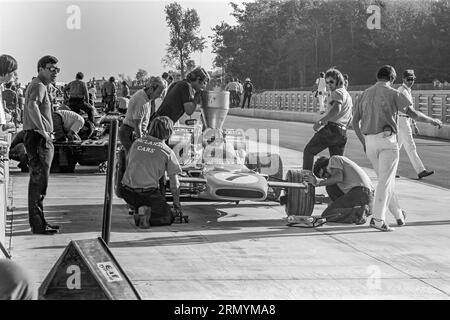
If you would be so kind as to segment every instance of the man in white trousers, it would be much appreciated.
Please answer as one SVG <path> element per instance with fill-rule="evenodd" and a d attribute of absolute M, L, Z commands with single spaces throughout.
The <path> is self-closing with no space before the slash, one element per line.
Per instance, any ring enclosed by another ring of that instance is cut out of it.
<path fill-rule="evenodd" d="M 319 106 L 319 113 L 321 114 L 325 113 L 325 101 L 327 93 L 327 88 L 325 78 L 325 73 L 320 71 L 319 78 L 317 78 L 315 83 L 316 87 L 315 96 L 317 97 Z"/>
<path fill-rule="evenodd" d="M 373 210 L 373 217 L 370 222 L 370 226 L 381 231 L 391 231 L 395 230 L 385 223 L 388 208 L 395 218 L 399 226 L 405 225 L 405 212 L 400 207 L 398 200 L 394 192 L 395 179 L 399 158 L 398 131 L 397 118 L 400 110 L 412 118 L 441 127 L 443 123 L 439 120 L 431 118 L 412 108 L 412 102 L 397 90 L 391 87 L 396 78 L 396 71 L 391 65 L 385 65 L 378 70 L 376 84 L 365 90 L 355 104 L 352 125 L 378 177 L 378 183 L 376 189 Z"/>
<path fill-rule="evenodd" d="M 421 179 L 427 176 L 434 174 L 434 170 L 427 171 L 423 163 L 417 153 L 416 145 L 413 136 L 411 125 L 414 125 L 417 133 L 418 130 L 413 120 L 409 116 L 402 112 L 399 112 L 398 126 L 399 126 L 398 140 L 399 150 L 404 147 L 409 159 L 417 174 L 419 179 Z M 403 71 L 403 84 L 397 90 L 402 93 L 411 101 L 413 101 L 411 90 L 412 87 L 416 78 L 414 71 L 415 70 L 410 69 Z"/>

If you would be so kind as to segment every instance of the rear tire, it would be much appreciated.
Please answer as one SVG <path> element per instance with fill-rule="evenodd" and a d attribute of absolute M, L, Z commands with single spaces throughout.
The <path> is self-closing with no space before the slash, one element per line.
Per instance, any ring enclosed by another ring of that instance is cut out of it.
<path fill-rule="evenodd" d="M 304 189 L 290 189 L 286 190 L 287 203 L 286 204 L 286 212 L 288 216 L 292 215 L 309 216 L 311 215 L 314 209 L 315 199 L 315 187 L 310 184 L 306 184 L 308 188 Z M 300 170 L 288 170 L 286 178 L 288 182 L 303 183 L 305 174 Z"/>

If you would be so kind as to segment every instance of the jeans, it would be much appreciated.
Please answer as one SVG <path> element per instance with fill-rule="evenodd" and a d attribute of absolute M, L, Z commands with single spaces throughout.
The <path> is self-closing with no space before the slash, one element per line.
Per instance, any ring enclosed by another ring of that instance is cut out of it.
<path fill-rule="evenodd" d="M 393 134 L 388 137 L 384 137 L 384 132 L 371 135 L 365 135 L 366 153 L 378 177 L 378 182 L 375 193 L 375 198 L 373 210 L 373 217 L 377 219 L 385 220 L 388 208 L 395 218 L 398 219 L 402 218 L 402 212 L 397 198 L 394 192 L 395 182 L 395 175 L 397 170 L 399 159 L 399 150 L 397 142 L 397 135 Z"/>
<path fill-rule="evenodd" d="M 314 157 L 316 155 L 328 147 L 330 156 L 337 155 L 343 155 L 345 147 L 347 141 L 346 130 L 343 129 L 335 125 L 329 123 L 326 125 L 313 136 L 306 146 L 303 153 L 303 169 L 308 170 L 312 170 L 313 167 Z"/>
<path fill-rule="evenodd" d="M 425 167 L 422 162 L 417 153 L 416 146 L 413 136 L 410 122 L 410 118 L 406 117 L 400 116 L 398 120 L 399 133 L 398 134 L 398 139 L 399 151 L 403 145 L 409 158 L 409 159 L 415 170 L 417 174 L 425 170 Z"/>
<path fill-rule="evenodd" d="M 374 197 L 373 195 L 373 191 L 367 188 L 363 187 L 353 187 L 349 192 L 345 194 L 341 191 L 343 195 L 336 199 L 326 208 L 322 214 L 322 217 L 327 219 L 327 221 L 331 222 L 350 223 L 354 223 L 358 217 L 355 215 L 356 211 L 355 212 L 354 207 L 369 205 L 369 207 L 372 211 Z M 330 193 L 330 199 L 332 196 Z M 339 188 L 336 184 L 335 186 Z"/>
<path fill-rule="evenodd" d="M 121 185 L 121 189 L 120 192 L 124 200 L 130 205 L 136 209 L 142 206 L 147 206 L 151 207 L 151 214 L 150 225 L 163 225 L 172 223 L 172 212 L 170 207 L 167 203 L 161 192 L 158 188 L 155 188 L 145 192 L 137 192 L 127 186 Z"/>
<path fill-rule="evenodd" d="M 68 102 L 68 105 L 71 110 L 79 114 L 80 114 L 80 110 L 82 110 L 87 113 L 89 121 L 90 121 L 95 124 L 94 119 L 94 107 L 85 102 L 83 98 L 70 98 Z"/>
<path fill-rule="evenodd" d="M 104 102 L 106 106 L 105 107 L 105 113 L 112 112 L 116 111 L 115 110 L 115 105 L 116 101 L 115 96 L 111 95 L 104 97 Z"/>
<path fill-rule="evenodd" d="M 248 98 L 247 108 L 250 108 L 250 102 L 252 94 L 250 93 L 244 93 L 243 101 L 242 106 L 242 108 L 245 108 L 245 103 Z"/>
<path fill-rule="evenodd" d="M 119 129 L 118 134 L 119 139 L 126 152 L 127 155 L 129 151 L 134 140 L 133 135 L 134 129 L 130 126 L 126 124 L 122 124 Z"/>
<path fill-rule="evenodd" d="M 24 143 L 27 153 L 29 165 L 30 177 L 28 191 L 28 200 L 29 222 L 33 232 L 42 232 L 45 230 L 46 222 L 44 216 L 43 201 L 46 194 L 51 165 L 54 153 L 54 148 L 52 140 L 44 138 L 42 135 L 32 130 L 27 130 L 24 137 Z"/>
<path fill-rule="evenodd" d="M 52 116 L 54 131 L 55 140 L 58 141 L 65 141 L 66 139 L 66 133 L 63 126 L 63 120 L 61 116 L 57 113 L 53 112 L 52 115 Z"/>

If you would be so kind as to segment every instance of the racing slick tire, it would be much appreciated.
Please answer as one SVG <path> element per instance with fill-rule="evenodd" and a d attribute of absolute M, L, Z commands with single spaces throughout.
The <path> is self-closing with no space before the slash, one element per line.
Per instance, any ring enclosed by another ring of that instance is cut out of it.
<path fill-rule="evenodd" d="M 116 167 L 114 181 L 114 190 L 117 197 L 122 198 L 121 191 L 121 181 L 126 169 L 126 153 L 124 148 L 122 147 L 121 146 L 116 154 Z"/>
<path fill-rule="evenodd" d="M 310 216 L 314 210 L 315 198 L 315 187 L 309 183 L 305 183 L 306 189 L 297 189 L 291 188 L 286 190 L 287 203 L 286 204 L 286 212 L 288 216 L 292 215 L 305 216 Z M 286 177 L 287 181 L 297 183 L 303 183 L 305 175 L 301 170 L 289 170 Z"/>
<path fill-rule="evenodd" d="M 283 165 L 282 160 L 279 154 L 275 154 L 267 153 L 263 154 L 261 153 L 249 153 L 246 157 L 245 162 L 246 166 L 250 169 L 262 174 L 268 174 L 268 181 L 279 181 L 283 179 Z M 278 201 L 282 191 L 282 188 L 269 188 L 266 200 L 273 201 Z M 263 162 L 261 158 L 264 154 L 265 159 L 264 157 Z"/>

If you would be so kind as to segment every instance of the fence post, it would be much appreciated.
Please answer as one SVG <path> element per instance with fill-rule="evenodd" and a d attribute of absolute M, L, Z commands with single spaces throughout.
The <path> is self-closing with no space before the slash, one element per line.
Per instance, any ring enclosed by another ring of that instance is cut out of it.
<path fill-rule="evenodd" d="M 433 95 L 428 95 L 427 100 L 427 115 L 431 117 L 432 111 Z"/>
<path fill-rule="evenodd" d="M 118 120 L 114 120 L 110 122 L 110 132 L 108 150 L 108 161 L 106 179 L 105 194 L 104 201 L 103 216 L 102 233 L 102 237 L 106 244 L 109 244 L 110 237 L 111 221 L 113 194 L 114 185 L 113 182 L 115 167 L 115 160 L 117 144 Z"/>
<path fill-rule="evenodd" d="M 446 103 L 447 95 L 442 95 L 441 98 L 441 120 L 444 125 L 447 121 L 447 112 Z"/>

